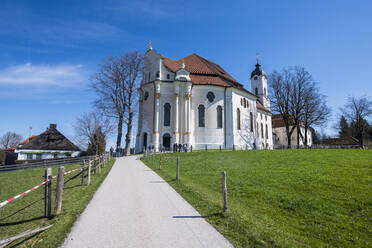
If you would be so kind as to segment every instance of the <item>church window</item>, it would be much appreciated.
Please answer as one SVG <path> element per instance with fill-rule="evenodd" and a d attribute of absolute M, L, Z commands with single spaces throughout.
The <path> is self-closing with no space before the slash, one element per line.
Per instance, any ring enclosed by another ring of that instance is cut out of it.
<path fill-rule="evenodd" d="M 268 127 L 266 123 L 265 135 L 265 139 L 268 139 Z"/>
<path fill-rule="evenodd" d="M 256 76 L 255 75 L 254 80 L 257 80 L 259 78 Z"/>
<path fill-rule="evenodd" d="M 244 99 L 244 108 L 246 108 L 246 99 Z"/>
<path fill-rule="evenodd" d="M 156 76 L 158 79 L 160 77 L 160 73 L 161 72 L 157 71 Z"/>
<path fill-rule="evenodd" d="M 170 126 L 170 119 L 171 105 L 169 103 L 165 103 L 164 106 L 164 126 Z"/>
<path fill-rule="evenodd" d="M 151 76 L 151 72 L 149 72 L 148 75 L 148 81 L 150 81 Z"/>
<path fill-rule="evenodd" d="M 146 91 L 144 95 L 144 100 L 146 101 L 148 99 L 149 95 L 150 94 Z"/>
<path fill-rule="evenodd" d="M 240 116 L 240 110 L 241 109 L 237 108 L 237 129 L 240 130 L 241 129 Z"/>
<path fill-rule="evenodd" d="M 266 96 L 266 88 L 264 88 L 264 96 Z"/>
<path fill-rule="evenodd" d="M 265 114 L 265 121 L 267 121 L 267 116 Z"/>
<path fill-rule="evenodd" d="M 258 88 L 255 88 L 255 95 L 258 95 Z"/>
<path fill-rule="evenodd" d="M 243 106 L 243 98 L 241 98 L 241 106 Z"/>
<path fill-rule="evenodd" d="M 205 127 L 205 107 L 203 105 L 199 105 L 198 110 L 198 126 L 201 127 Z"/>
<path fill-rule="evenodd" d="M 263 124 L 261 122 L 261 138 L 264 138 L 263 133 L 264 133 L 263 128 Z"/>
<path fill-rule="evenodd" d="M 253 114 L 254 113 L 250 112 L 250 129 L 252 133 L 254 129 L 253 124 Z"/>
<path fill-rule="evenodd" d="M 223 123 L 222 120 L 222 108 L 223 107 L 219 106 L 217 108 L 217 128 L 222 128 Z"/>
<path fill-rule="evenodd" d="M 207 98 L 209 102 L 213 102 L 215 98 L 215 97 L 214 93 L 210 91 L 210 92 L 207 93 Z"/>
<path fill-rule="evenodd" d="M 167 79 L 170 79 L 170 74 L 167 74 Z"/>

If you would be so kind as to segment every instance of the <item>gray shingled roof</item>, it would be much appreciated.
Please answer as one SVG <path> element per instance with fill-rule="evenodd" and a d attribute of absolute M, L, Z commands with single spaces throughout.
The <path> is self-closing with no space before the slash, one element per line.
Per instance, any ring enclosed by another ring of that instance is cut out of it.
<path fill-rule="evenodd" d="M 56 126 L 52 124 L 46 131 L 32 139 L 30 142 L 23 145 L 20 145 L 16 148 L 20 149 L 41 150 L 63 150 L 76 151 L 80 151 L 80 149 L 75 145 L 56 129 Z"/>

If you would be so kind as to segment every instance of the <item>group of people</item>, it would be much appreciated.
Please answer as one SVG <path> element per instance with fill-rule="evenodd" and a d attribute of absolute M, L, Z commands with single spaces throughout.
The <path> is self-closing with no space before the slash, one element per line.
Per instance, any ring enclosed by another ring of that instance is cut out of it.
<path fill-rule="evenodd" d="M 175 144 L 177 143 L 173 144 L 173 148 L 172 151 L 175 152 L 185 152 L 192 151 L 192 146 L 190 147 L 190 151 L 188 145 L 186 144 Z M 154 151 L 154 145 L 149 145 L 147 148 L 148 151 Z M 166 149 L 161 143 L 160 148 L 160 152 L 165 152 L 166 150 Z"/>
<path fill-rule="evenodd" d="M 188 152 L 188 145 L 186 144 L 175 144 L 177 143 L 173 144 L 173 152 L 179 152 L 183 151 L 184 152 Z M 192 150 L 192 145 L 191 147 L 191 152 Z"/>

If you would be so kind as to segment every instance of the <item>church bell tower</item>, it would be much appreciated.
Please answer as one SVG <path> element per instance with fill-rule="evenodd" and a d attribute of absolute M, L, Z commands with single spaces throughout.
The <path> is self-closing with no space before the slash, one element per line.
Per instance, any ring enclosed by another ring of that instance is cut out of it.
<path fill-rule="evenodd" d="M 251 74 L 251 79 L 250 77 L 251 83 L 251 90 L 258 98 L 262 105 L 266 108 L 270 110 L 270 100 L 267 93 L 268 90 L 267 85 L 267 78 L 266 73 L 262 70 L 261 65 L 259 62 L 259 58 L 257 55 L 257 64 L 254 66 L 256 67 Z"/>

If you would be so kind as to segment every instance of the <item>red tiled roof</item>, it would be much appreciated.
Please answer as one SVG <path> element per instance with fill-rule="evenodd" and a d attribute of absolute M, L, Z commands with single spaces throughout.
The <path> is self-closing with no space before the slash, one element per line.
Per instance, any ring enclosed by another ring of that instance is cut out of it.
<path fill-rule="evenodd" d="M 248 93 L 254 95 L 246 89 L 244 89 L 243 85 L 238 82 L 220 66 L 196 54 L 193 54 L 179 60 L 173 60 L 166 57 L 162 56 L 164 65 L 173 72 L 177 72 L 181 68 L 183 60 L 185 64 L 185 68 L 190 74 L 190 78 L 193 83 L 199 85 L 214 85 L 228 87 L 233 87 L 244 91 Z"/>
<path fill-rule="evenodd" d="M 272 128 L 284 127 L 285 125 L 284 121 L 281 114 L 275 114 L 273 115 L 272 116 Z M 290 126 L 293 125 L 293 120 L 291 119 L 289 120 Z"/>

